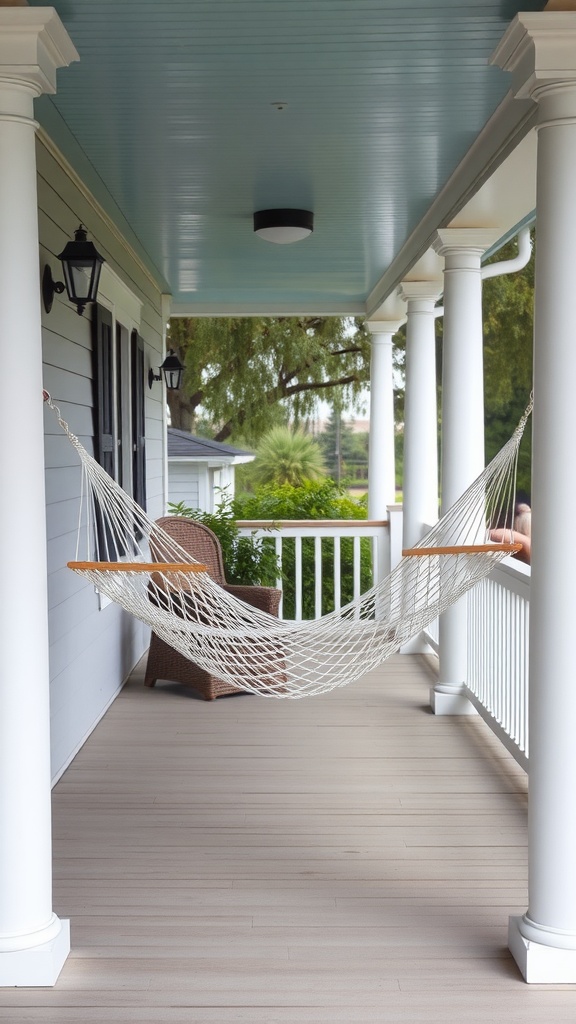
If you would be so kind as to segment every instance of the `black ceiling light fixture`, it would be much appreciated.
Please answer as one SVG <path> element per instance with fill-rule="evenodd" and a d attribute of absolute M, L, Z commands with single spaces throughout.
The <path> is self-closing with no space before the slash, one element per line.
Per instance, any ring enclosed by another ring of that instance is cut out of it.
<path fill-rule="evenodd" d="M 285 208 L 262 210 L 254 213 L 254 232 L 260 237 L 268 241 L 279 244 L 285 244 L 299 241 L 309 236 L 313 231 L 313 224 L 314 216 L 312 211 L 298 209 Z"/>
<path fill-rule="evenodd" d="M 42 282 L 42 292 L 44 307 L 47 313 L 51 310 L 55 293 L 61 294 L 65 288 L 70 302 L 76 305 L 78 314 L 82 315 L 86 305 L 96 301 L 101 269 L 104 259 L 98 252 L 92 242 L 87 240 L 87 232 L 82 223 L 75 233 L 74 241 L 69 241 L 58 257 L 62 262 L 64 282 L 54 282 L 49 264 L 45 266 Z"/>
<path fill-rule="evenodd" d="M 154 374 L 153 369 L 149 368 L 148 380 L 150 389 L 155 381 L 160 381 L 164 378 L 165 385 L 168 390 L 179 390 L 181 386 L 184 369 L 183 365 L 176 354 L 171 349 L 166 358 L 159 368 L 159 374 Z"/>

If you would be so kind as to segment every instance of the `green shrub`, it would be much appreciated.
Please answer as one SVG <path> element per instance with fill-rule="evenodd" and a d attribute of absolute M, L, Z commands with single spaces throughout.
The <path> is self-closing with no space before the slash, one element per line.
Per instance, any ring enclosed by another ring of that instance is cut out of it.
<path fill-rule="evenodd" d="M 307 481 L 298 488 L 289 484 L 275 485 L 269 484 L 258 487 L 254 495 L 237 496 L 232 503 L 237 519 L 301 520 L 334 519 L 366 519 L 366 498 L 358 500 L 351 498 L 330 479 L 320 481 Z"/>
<path fill-rule="evenodd" d="M 260 486 L 254 495 L 237 497 L 232 503 L 237 519 L 282 521 L 281 520 L 364 519 L 367 515 L 366 499 L 355 500 L 338 488 L 332 480 L 306 482 L 298 488 L 288 484 Z M 313 538 L 302 538 L 302 588 L 303 618 L 309 619 L 315 616 L 315 550 Z M 293 618 L 295 614 L 295 540 L 285 538 L 282 549 L 283 613 L 285 618 Z M 334 540 L 325 538 L 322 543 L 322 615 L 335 609 L 334 578 Z M 340 604 L 344 605 L 351 601 L 354 595 L 353 562 L 353 539 L 342 538 L 340 542 L 341 556 Z M 371 545 L 370 539 L 362 539 L 360 550 L 360 591 L 368 590 L 373 583 Z"/>

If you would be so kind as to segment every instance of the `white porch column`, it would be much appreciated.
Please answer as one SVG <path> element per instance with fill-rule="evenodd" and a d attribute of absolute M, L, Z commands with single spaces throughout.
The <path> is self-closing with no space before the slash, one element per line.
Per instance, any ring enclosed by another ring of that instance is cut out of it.
<path fill-rule="evenodd" d="M 422 538 L 424 524 L 434 524 L 438 518 L 438 432 L 436 380 L 435 305 L 442 292 L 442 285 L 434 282 L 403 282 L 399 293 L 407 304 L 404 430 L 403 501 L 403 547 L 412 547 Z"/>
<path fill-rule="evenodd" d="M 576 474 L 574 470 L 574 415 L 576 368 L 576 319 L 574 315 L 574 240 L 576 236 L 576 12 L 551 11 L 517 15 L 495 54 L 494 61 L 513 73 L 513 90 L 519 98 L 531 97 L 539 103 L 537 178 L 538 241 L 536 254 L 533 449 L 533 543 L 530 623 L 529 880 L 529 909 L 523 917 L 510 919 L 509 946 L 527 982 L 576 984 L 576 664 L 573 638 L 576 619 L 576 546 L 558 540 L 558 526 L 576 505 Z"/>
<path fill-rule="evenodd" d="M 387 505 L 395 503 L 395 462 L 393 384 L 393 337 L 404 321 L 400 320 L 367 322 L 366 326 L 371 335 L 370 394 L 370 420 L 368 478 L 368 519 L 386 519 Z"/>
<path fill-rule="evenodd" d="M 55 71 L 78 57 L 54 9 L 0 7 L 0 361 L 5 385 L 0 406 L 0 621 L 0 985 L 9 986 L 53 985 L 69 952 L 69 922 L 59 920 L 52 910 L 48 639 L 44 475 L 41 329 L 35 147 L 34 98 L 44 92 L 55 92 Z"/>
<path fill-rule="evenodd" d="M 400 319 L 392 321 L 373 321 L 366 324 L 371 336 L 370 397 L 370 419 L 368 473 L 368 520 L 387 520 L 388 516 L 388 507 L 395 504 L 395 428 L 393 394 L 393 337 L 405 320 Z M 392 525 L 390 521 L 389 534 L 390 542 L 386 549 L 379 542 L 375 555 L 377 562 L 377 577 L 380 581 L 390 572 L 392 561 Z"/>
<path fill-rule="evenodd" d="M 452 505 L 482 471 L 485 463 L 484 432 L 483 345 L 481 260 L 483 253 L 499 238 L 496 230 L 455 228 L 439 230 L 434 248 L 444 259 L 444 325 L 442 393 L 441 464 L 442 513 Z M 431 692 L 431 705 L 435 714 L 477 714 L 462 692 L 467 670 L 467 598 L 464 597 L 441 616 L 439 634 L 440 658 L 439 682 Z"/>

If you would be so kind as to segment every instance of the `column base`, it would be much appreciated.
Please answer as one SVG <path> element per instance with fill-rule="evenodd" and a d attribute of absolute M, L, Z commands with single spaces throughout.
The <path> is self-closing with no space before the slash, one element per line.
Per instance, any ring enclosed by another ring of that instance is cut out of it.
<path fill-rule="evenodd" d="M 70 920 L 62 920 L 60 930 L 54 938 L 38 946 L 20 950 L 0 952 L 0 987 L 52 987 L 56 982 L 70 951 Z"/>
<path fill-rule="evenodd" d="M 509 917 L 508 941 L 509 949 L 525 981 L 530 984 L 576 984 L 576 949 L 567 949 L 542 944 L 526 938 L 520 930 L 522 917 Z"/>
<path fill-rule="evenodd" d="M 456 687 L 445 686 L 439 684 L 430 690 L 430 703 L 433 714 L 438 715 L 477 715 L 478 713 L 474 706 L 460 689 Z"/>

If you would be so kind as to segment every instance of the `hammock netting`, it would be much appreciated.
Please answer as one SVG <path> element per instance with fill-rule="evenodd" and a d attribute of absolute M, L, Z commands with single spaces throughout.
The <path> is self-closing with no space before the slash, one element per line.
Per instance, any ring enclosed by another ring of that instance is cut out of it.
<path fill-rule="evenodd" d="M 351 603 L 319 619 L 304 622 L 282 621 L 241 601 L 224 591 L 99 465 L 70 430 L 47 393 L 45 398 L 81 459 L 83 484 L 76 560 L 68 564 L 114 602 L 149 626 L 159 637 L 191 661 L 234 686 L 254 694 L 284 698 L 317 695 L 355 681 L 401 648 L 489 573 L 498 562 L 518 549 L 512 535 L 518 449 L 531 408 L 527 409 L 512 437 L 479 477 L 416 546 L 406 553 L 388 576 Z M 490 543 L 490 530 L 496 526 L 510 530 L 509 543 Z"/>

